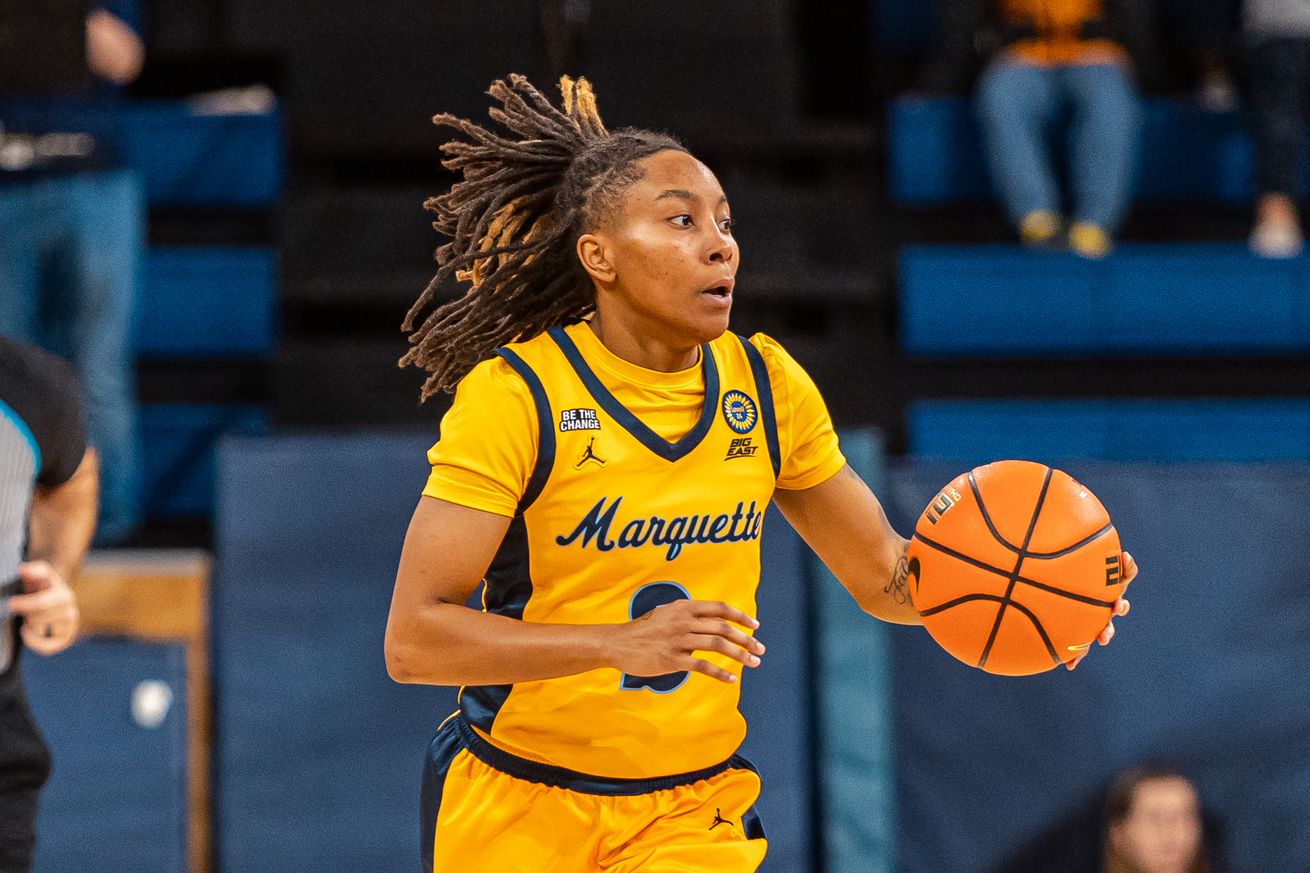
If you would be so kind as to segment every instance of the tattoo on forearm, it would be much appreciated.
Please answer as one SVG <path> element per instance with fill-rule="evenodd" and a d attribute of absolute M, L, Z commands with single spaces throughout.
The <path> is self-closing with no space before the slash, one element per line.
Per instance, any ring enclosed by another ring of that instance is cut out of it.
<path fill-rule="evenodd" d="M 902 554 L 897 561 L 888 583 L 884 589 L 884 593 L 890 594 L 897 604 L 905 604 L 909 602 L 909 579 L 911 575 L 911 567 L 910 562 L 906 555 Z"/>

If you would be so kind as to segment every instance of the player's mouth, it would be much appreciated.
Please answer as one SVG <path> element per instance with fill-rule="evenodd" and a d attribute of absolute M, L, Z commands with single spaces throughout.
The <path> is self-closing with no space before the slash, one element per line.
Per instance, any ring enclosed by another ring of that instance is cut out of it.
<path fill-rule="evenodd" d="M 731 304 L 733 289 L 736 281 L 730 277 L 719 281 L 709 286 L 701 291 L 701 295 L 707 297 L 716 304 L 726 306 Z"/>

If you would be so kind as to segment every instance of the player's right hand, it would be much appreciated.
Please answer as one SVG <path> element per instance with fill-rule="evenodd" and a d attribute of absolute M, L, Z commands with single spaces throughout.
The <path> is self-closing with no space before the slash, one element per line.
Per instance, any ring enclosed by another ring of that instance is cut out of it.
<path fill-rule="evenodd" d="M 1131 605 L 1128 600 L 1120 596 L 1113 605 L 1111 619 L 1095 640 L 1102 646 L 1108 646 L 1115 634 L 1114 618 L 1128 615 Z M 1138 574 L 1138 568 L 1134 559 L 1127 551 L 1123 551 L 1121 555 L 1122 577 L 1125 587 L 1135 579 Z M 1087 655 L 1091 647 L 1089 642 L 1075 658 L 1067 663 L 1067 670 L 1074 670 Z"/>
<path fill-rule="evenodd" d="M 617 626 L 612 664 L 626 674 L 637 676 L 655 676 L 684 671 L 699 672 L 724 682 L 736 682 L 737 675 L 699 658 L 696 653 L 713 652 L 727 656 L 749 667 L 757 667 L 766 647 L 739 628 L 757 629 L 760 624 L 748 615 L 722 602 L 679 600 L 658 607 L 625 624 Z"/>

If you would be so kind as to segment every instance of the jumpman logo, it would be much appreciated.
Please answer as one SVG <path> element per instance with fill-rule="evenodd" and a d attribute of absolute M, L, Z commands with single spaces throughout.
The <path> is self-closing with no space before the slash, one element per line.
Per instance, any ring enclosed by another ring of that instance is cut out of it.
<path fill-rule="evenodd" d="M 595 438 L 591 437 L 583 454 L 575 465 L 575 469 L 581 469 L 584 464 L 590 461 L 595 463 L 601 467 L 606 466 L 606 461 L 594 453 L 594 446 Z"/>
<path fill-rule="evenodd" d="M 709 829 L 712 830 L 720 824 L 726 824 L 731 827 L 732 823 L 731 821 L 723 818 L 721 816 L 720 808 L 716 808 L 715 813 L 715 819 Z"/>

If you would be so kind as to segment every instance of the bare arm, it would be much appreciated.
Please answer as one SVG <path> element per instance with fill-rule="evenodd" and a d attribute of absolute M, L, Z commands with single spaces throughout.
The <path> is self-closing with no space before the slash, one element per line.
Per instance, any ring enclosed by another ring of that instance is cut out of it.
<path fill-rule="evenodd" d="M 94 449 L 87 449 L 76 471 L 66 482 L 53 488 L 38 488 L 33 496 L 29 521 L 29 537 L 28 560 L 48 562 L 63 579 L 70 580 L 75 577 L 88 548 L 94 531 L 98 501 L 99 473 L 98 459 Z"/>
<path fill-rule="evenodd" d="M 754 626 L 753 620 L 725 604 L 686 600 L 663 606 L 632 622 L 607 625 L 566 625 L 529 622 L 470 609 L 464 605 L 483 577 L 510 524 L 507 518 L 424 496 L 413 514 L 402 552 L 385 637 L 387 672 L 398 682 L 444 685 L 504 684 L 554 678 L 609 666 L 636 675 L 655 675 L 692 669 L 725 681 L 734 681 L 736 676 L 695 656 L 696 651 L 715 651 L 755 667 L 764 648 L 732 625 Z"/>
<path fill-rule="evenodd" d="M 818 486 L 799 491 L 776 490 L 774 500 L 788 521 L 867 613 L 885 621 L 900 624 L 921 624 L 922 620 L 910 601 L 908 587 L 908 565 L 905 555 L 906 541 L 892 529 L 878 500 L 855 472 L 848 466 Z"/>
<path fill-rule="evenodd" d="M 95 75 L 116 84 L 125 85 L 135 80 L 140 73 L 144 62 L 144 48 L 140 37 L 124 22 L 105 10 L 97 9 L 88 14 L 86 22 L 87 59 L 89 69 Z"/>
<path fill-rule="evenodd" d="M 9 611 L 25 618 L 22 633 L 24 641 L 32 650 L 47 655 L 66 649 L 75 640 L 80 619 L 75 597 L 68 583 L 76 574 L 86 553 L 94 529 L 98 495 L 98 461 L 94 450 L 88 449 L 73 476 L 61 485 L 51 488 L 39 488 L 33 495 L 29 519 L 29 560 L 18 567 L 24 593 L 10 597 Z"/>

